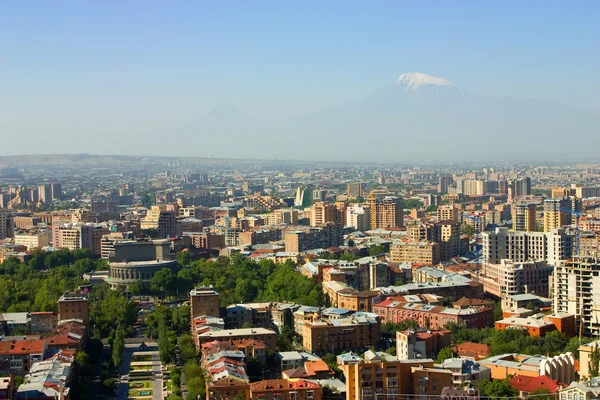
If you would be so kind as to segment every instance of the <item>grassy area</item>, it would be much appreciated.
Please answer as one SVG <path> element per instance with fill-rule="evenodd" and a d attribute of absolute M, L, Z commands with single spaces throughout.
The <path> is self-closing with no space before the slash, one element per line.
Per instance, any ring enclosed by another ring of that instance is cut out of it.
<path fill-rule="evenodd" d="M 137 355 L 133 356 L 131 361 L 136 362 L 149 362 L 153 360 L 153 359 L 152 355 Z"/>
<path fill-rule="evenodd" d="M 175 391 L 177 387 L 175 385 L 172 381 L 173 380 L 166 380 L 168 381 L 164 381 L 166 385 L 166 390 L 169 391 L 175 392 Z"/>
<path fill-rule="evenodd" d="M 135 390 L 152 389 L 152 385 L 153 385 L 152 381 L 138 381 L 134 382 L 130 382 L 128 386 L 128 387 L 130 391 Z"/>
<path fill-rule="evenodd" d="M 130 365 L 130 370 L 136 371 L 141 370 L 152 370 L 152 365 Z"/>

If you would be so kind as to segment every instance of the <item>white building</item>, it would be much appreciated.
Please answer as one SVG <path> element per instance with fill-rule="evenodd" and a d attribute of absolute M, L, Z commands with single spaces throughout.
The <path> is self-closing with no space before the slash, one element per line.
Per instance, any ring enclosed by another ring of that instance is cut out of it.
<path fill-rule="evenodd" d="M 347 226 L 353 226 L 356 230 L 361 231 L 368 231 L 370 228 L 370 207 L 356 204 L 348 207 L 346 213 Z"/>
<path fill-rule="evenodd" d="M 26 233 L 16 234 L 14 237 L 15 244 L 19 245 L 23 245 L 27 247 L 27 250 L 30 250 L 34 248 L 41 248 L 49 245 L 49 231 L 39 231 L 34 233 Z"/>
<path fill-rule="evenodd" d="M 577 325 L 582 324 L 584 334 L 596 336 L 600 335 L 600 265 L 595 258 L 581 257 L 574 257 L 573 259 L 564 261 L 556 268 L 553 281 L 554 287 L 554 312 L 563 312 L 574 314 L 577 319 Z"/>
<path fill-rule="evenodd" d="M 568 232 L 564 229 L 555 229 L 549 232 L 537 232 L 511 231 L 504 227 L 496 228 L 494 232 L 484 232 L 481 234 L 482 240 L 482 250 L 484 261 L 493 264 L 498 264 L 500 260 L 507 259 L 517 262 L 535 261 L 542 260 L 546 261 L 551 265 L 555 266 L 559 264 L 561 260 L 571 257 L 573 251 L 574 241 L 574 235 Z"/>

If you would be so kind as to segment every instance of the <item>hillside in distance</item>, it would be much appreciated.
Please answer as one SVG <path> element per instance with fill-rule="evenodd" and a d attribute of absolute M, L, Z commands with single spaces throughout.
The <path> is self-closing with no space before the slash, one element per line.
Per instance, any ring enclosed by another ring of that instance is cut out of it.
<path fill-rule="evenodd" d="M 515 98 L 496 98 L 477 95 L 446 80 L 419 73 L 405 73 L 390 85 L 360 99 L 331 108 L 275 123 L 255 120 L 229 105 L 221 105 L 217 109 L 185 127 L 180 134 L 190 138 L 201 138 L 212 148 L 219 149 L 226 143 L 244 143 L 241 149 L 230 148 L 231 156 L 243 157 L 243 152 L 260 154 L 267 159 L 270 153 L 285 158 L 313 160 L 389 162 L 424 162 L 444 159 L 448 161 L 565 161 L 597 158 L 594 148 L 600 145 L 600 117 L 561 104 L 543 100 Z"/>

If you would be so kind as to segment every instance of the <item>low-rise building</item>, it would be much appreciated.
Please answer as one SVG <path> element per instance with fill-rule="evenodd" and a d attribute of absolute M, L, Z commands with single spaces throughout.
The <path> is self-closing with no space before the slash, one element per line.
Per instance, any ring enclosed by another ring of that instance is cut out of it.
<path fill-rule="evenodd" d="M 500 330 L 508 329 L 510 328 L 527 330 L 530 336 L 535 336 L 540 337 L 551 331 L 557 330 L 572 338 L 575 334 L 575 316 L 570 314 L 562 313 L 560 314 L 545 315 L 540 314 L 524 317 L 511 316 L 495 322 L 495 329 Z"/>
<path fill-rule="evenodd" d="M 262 328 L 246 328 L 244 329 L 215 330 L 211 330 L 198 334 L 197 338 L 200 345 L 207 342 L 217 341 L 244 340 L 255 340 L 264 342 L 267 348 L 275 352 L 277 336 L 274 330 Z"/>
<path fill-rule="evenodd" d="M 519 375 L 533 377 L 547 376 L 559 383 L 570 383 L 576 378 L 575 359 L 572 353 L 566 353 L 553 357 L 537 356 L 533 356 L 518 354 L 503 354 L 487 358 L 479 361 L 481 365 L 491 369 L 491 379 L 506 379 L 510 376 Z"/>
<path fill-rule="evenodd" d="M 452 359 L 447 359 L 441 364 L 444 369 L 449 370 L 452 374 L 452 382 L 455 387 L 464 387 L 468 385 L 471 385 L 478 381 L 489 381 L 491 378 L 491 369 L 481 365 L 477 362 L 470 359 L 462 358 L 450 358 Z"/>
<path fill-rule="evenodd" d="M 396 332 L 396 352 L 398 360 L 419 359 L 435 359 L 441 349 L 450 345 L 450 331 L 446 330 L 430 331 L 423 331 L 407 330 Z"/>
<path fill-rule="evenodd" d="M 35 362 L 42 361 L 47 350 L 47 346 L 44 340 L 15 340 L 11 341 L 0 341 L 0 370 L 11 371 L 13 374 L 22 376 L 26 374 Z"/>

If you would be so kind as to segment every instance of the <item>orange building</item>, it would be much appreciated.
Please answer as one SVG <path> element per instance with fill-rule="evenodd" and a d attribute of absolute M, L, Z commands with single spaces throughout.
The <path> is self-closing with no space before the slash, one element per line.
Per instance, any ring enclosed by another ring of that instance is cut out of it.
<path fill-rule="evenodd" d="M 495 329 L 502 330 L 509 328 L 523 329 L 528 331 L 530 336 L 540 337 L 552 331 L 557 330 L 569 337 L 575 336 L 575 324 L 576 326 L 575 316 L 571 314 L 561 313 L 541 316 L 539 315 L 534 315 L 526 317 L 522 317 L 510 316 L 495 322 Z"/>

